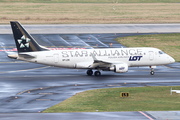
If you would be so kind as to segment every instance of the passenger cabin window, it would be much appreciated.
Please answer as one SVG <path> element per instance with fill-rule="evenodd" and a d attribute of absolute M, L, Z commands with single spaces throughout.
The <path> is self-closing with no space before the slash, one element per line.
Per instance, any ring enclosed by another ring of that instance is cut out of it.
<path fill-rule="evenodd" d="M 159 54 L 166 54 L 162 51 L 159 51 Z"/>

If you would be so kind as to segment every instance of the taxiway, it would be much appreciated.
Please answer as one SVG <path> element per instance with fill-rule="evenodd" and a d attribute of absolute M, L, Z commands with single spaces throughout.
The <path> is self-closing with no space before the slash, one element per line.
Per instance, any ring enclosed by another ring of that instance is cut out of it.
<path fill-rule="evenodd" d="M 148 118 L 139 112 L 115 112 L 101 113 L 95 111 L 98 109 L 95 109 L 94 113 L 80 113 L 34 114 L 35 113 L 41 112 L 47 108 L 60 102 L 78 93 L 86 90 L 95 89 L 117 87 L 130 87 L 153 86 L 176 86 L 180 85 L 180 64 L 176 63 L 166 66 L 160 66 L 155 69 L 155 75 L 150 75 L 150 70 L 148 67 L 134 68 L 130 68 L 129 72 L 121 74 L 110 72 L 102 72 L 102 76 L 97 77 L 93 76 L 86 76 L 86 70 L 67 69 L 41 65 L 32 63 L 23 62 L 8 58 L 7 55 L 16 52 L 15 45 L 12 34 L 8 32 L 10 28 L 8 27 L 4 27 L 2 29 L 0 25 L 0 31 L 5 29 L 7 33 L 3 34 L 0 34 L 0 80 L 0 107 L 0 113 L 12 113 L 10 114 L 0 114 L 0 119 L 9 119 L 13 117 L 17 119 L 21 119 L 26 118 L 30 115 L 30 116 L 34 116 L 33 119 L 41 118 L 46 119 L 52 116 L 54 116 L 53 120 L 57 118 L 68 119 L 74 118 L 79 119 L 92 119 L 87 117 L 95 116 L 97 119 L 102 118 L 104 119 L 106 113 L 106 119 L 110 119 L 115 118 L 119 119 L 148 120 Z M 93 49 L 98 47 L 103 48 L 110 47 L 110 43 L 113 43 L 111 47 L 125 47 L 113 40 L 116 38 L 128 36 L 148 34 L 157 34 L 157 32 L 149 33 L 136 33 L 138 32 L 130 33 L 103 33 L 103 28 L 98 28 L 99 33 L 73 34 L 61 34 L 56 33 L 57 31 L 52 34 L 43 33 L 31 34 L 36 40 L 37 38 L 38 43 L 44 46 L 51 48 L 82 48 Z M 168 119 L 168 113 L 163 116 L 159 114 L 151 112 L 143 112 L 153 119 Z M 179 114 L 176 110 L 175 115 L 173 119 L 180 118 Z M 42 27 L 33 29 L 31 27 L 30 31 L 35 31 L 43 28 Z M 51 30 L 50 31 L 56 30 L 56 27 L 50 26 Z M 113 32 L 117 29 L 112 26 L 111 28 Z M 23 113 L 33 113 L 31 114 L 21 114 Z M 165 29 L 163 26 L 163 30 L 167 30 L 169 28 Z M 86 25 L 86 29 L 90 30 L 89 29 Z M 170 111 L 169 114 L 173 114 Z M 45 25 L 45 30 L 47 27 Z M 67 30 L 71 28 L 67 28 Z"/>

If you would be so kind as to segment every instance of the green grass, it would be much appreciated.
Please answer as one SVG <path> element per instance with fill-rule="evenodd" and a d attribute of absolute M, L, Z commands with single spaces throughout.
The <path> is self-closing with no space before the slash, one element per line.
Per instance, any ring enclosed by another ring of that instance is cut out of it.
<path fill-rule="evenodd" d="M 176 3 L 180 2 L 180 0 L 0 0 L 0 2 L 21 2 L 36 3 L 114 3 L 112 2 L 116 3 L 114 2 L 123 3 Z"/>
<path fill-rule="evenodd" d="M 161 49 L 163 51 L 173 57 L 176 61 L 176 62 L 180 62 L 180 34 L 178 33 L 174 34 L 162 34 L 146 35 L 140 35 L 128 37 L 124 37 L 116 38 L 115 40 L 124 45 L 128 47 L 153 47 Z"/>
<path fill-rule="evenodd" d="M 161 87 L 157 86 L 159 87 L 140 87 L 120 88 L 100 89 L 86 91 L 81 93 L 79 93 L 64 101 L 47 109 L 47 110 L 43 111 L 44 113 L 67 112 L 95 112 L 97 109 L 99 112 L 110 111 L 163 111 L 180 110 L 180 94 L 172 93 L 174 94 L 170 95 L 170 88 L 172 87 Z M 130 97 L 126 98 L 121 98 L 120 95 L 121 92 L 128 92 L 130 93 Z M 176 86 L 172 88 L 175 89 L 180 90 L 180 86 Z"/>

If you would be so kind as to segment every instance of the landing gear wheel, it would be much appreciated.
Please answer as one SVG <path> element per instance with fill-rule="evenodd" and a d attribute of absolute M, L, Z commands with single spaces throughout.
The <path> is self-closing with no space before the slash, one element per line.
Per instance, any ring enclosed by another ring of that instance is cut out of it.
<path fill-rule="evenodd" d="M 87 75 L 91 76 L 93 73 L 94 72 L 90 69 L 88 70 L 87 71 Z"/>
<path fill-rule="evenodd" d="M 101 72 L 99 71 L 95 71 L 94 75 L 96 76 L 100 76 L 101 74 Z"/>
<path fill-rule="evenodd" d="M 153 75 L 154 75 L 154 71 L 151 71 L 150 74 Z"/>
<path fill-rule="evenodd" d="M 150 74 L 153 75 L 154 75 L 154 68 L 151 68 L 151 70 Z"/>

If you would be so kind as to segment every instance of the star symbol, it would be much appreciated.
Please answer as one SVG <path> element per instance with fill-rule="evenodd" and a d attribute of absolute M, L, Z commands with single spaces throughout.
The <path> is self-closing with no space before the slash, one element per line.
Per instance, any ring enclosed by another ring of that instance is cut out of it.
<path fill-rule="evenodd" d="M 20 48 L 24 48 L 25 47 L 29 48 L 29 43 L 30 39 L 25 37 L 24 35 L 20 38 L 22 39 L 18 39 L 18 43 L 20 44 Z"/>

